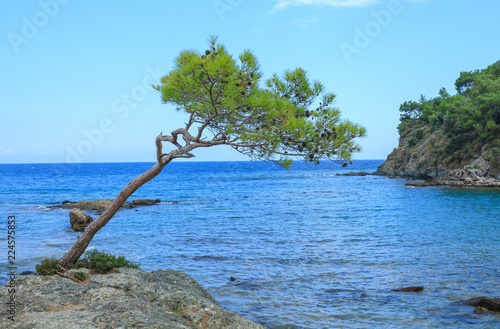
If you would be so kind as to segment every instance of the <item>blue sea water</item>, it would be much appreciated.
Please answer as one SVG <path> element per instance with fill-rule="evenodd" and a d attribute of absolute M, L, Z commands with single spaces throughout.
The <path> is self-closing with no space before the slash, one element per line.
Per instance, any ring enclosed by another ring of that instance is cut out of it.
<path fill-rule="evenodd" d="M 162 203 L 154 206 L 121 210 L 92 240 L 90 248 L 125 256 L 146 270 L 167 269 L 181 270 L 192 276 L 225 307 L 272 328 L 500 328 L 500 315 L 475 315 L 471 307 L 459 305 L 458 301 L 479 296 L 500 297 L 500 191 L 492 189 L 462 189 L 442 187 L 418 188 L 405 187 L 406 180 L 375 176 L 345 177 L 335 174 L 351 171 L 374 171 L 382 161 L 357 161 L 351 166 L 342 169 L 337 163 L 306 164 L 297 162 L 289 172 L 272 164 L 255 162 L 179 162 L 169 164 L 159 176 L 139 189 L 130 199 L 148 198 L 161 199 Z M 0 165 L 0 283 L 7 281 L 7 216 L 16 216 L 16 264 L 18 271 L 31 270 L 44 258 L 62 256 L 71 246 L 80 233 L 70 232 L 68 210 L 46 208 L 66 200 L 113 199 L 129 181 L 149 168 L 151 163 L 101 163 L 97 164 L 34 164 Z M 400 293 L 391 289 L 412 285 L 425 286 L 421 293 Z"/>

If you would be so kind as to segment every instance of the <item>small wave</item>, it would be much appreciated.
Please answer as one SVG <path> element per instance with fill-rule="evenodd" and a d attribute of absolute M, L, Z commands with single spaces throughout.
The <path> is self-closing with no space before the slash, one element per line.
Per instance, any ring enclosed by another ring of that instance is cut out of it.
<path fill-rule="evenodd" d="M 57 248 L 61 248 L 65 245 L 61 244 L 58 244 L 48 243 L 43 246 L 48 247 Z"/>
<path fill-rule="evenodd" d="M 231 259 L 229 257 L 217 256 L 212 256 L 206 255 L 208 256 L 196 256 L 191 259 L 196 260 L 216 260 L 220 261 L 227 260 Z"/>
<path fill-rule="evenodd" d="M 174 204 L 183 203 L 200 202 L 205 202 L 214 201 L 216 200 L 202 199 L 196 199 L 192 200 L 188 200 L 170 201 L 163 201 L 158 204 Z"/>
<path fill-rule="evenodd" d="M 45 211 L 50 211 L 51 209 L 46 206 L 42 205 L 40 205 L 36 206 L 37 211 L 38 210 Z"/>

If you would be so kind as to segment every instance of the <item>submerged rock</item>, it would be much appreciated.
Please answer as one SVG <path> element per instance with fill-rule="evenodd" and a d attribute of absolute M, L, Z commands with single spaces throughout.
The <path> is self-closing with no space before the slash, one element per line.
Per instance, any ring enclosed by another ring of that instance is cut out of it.
<path fill-rule="evenodd" d="M 474 312 L 477 313 L 476 310 L 479 312 L 486 313 L 485 311 L 478 308 L 483 308 L 493 312 L 500 312 L 500 298 L 478 297 L 466 300 L 462 302 L 464 305 L 471 306 L 475 306 L 476 308 Z"/>
<path fill-rule="evenodd" d="M 87 201 L 69 202 L 65 201 L 62 205 L 51 206 L 47 208 L 55 208 L 70 209 L 77 208 L 81 210 L 93 211 L 97 211 L 101 212 L 106 210 L 111 204 L 112 200 L 96 200 L 94 201 Z M 130 208 L 130 202 L 125 202 L 121 208 Z"/>
<path fill-rule="evenodd" d="M 410 287 L 405 287 L 401 288 L 393 289 L 393 291 L 402 292 L 420 292 L 424 290 L 424 287 L 420 286 L 408 286 Z"/>
<path fill-rule="evenodd" d="M 63 329 L 110 328 L 116 327 L 123 328 L 141 327 L 146 328 L 195 329 L 203 328 L 238 329 L 263 329 L 264 327 L 233 312 L 225 309 L 194 280 L 184 273 L 171 270 L 160 270 L 149 273 L 138 269 L 120 268 L 117 273 L 92 275 L 82 283 L 77 283 L 67 278 L 56 276 L 20 276 L 17 281 L 16 294 L 17 307 L 14 323 L 5 316 L 0 317 L 0 328 L 45 328 Z M 0 300 L 8 300 L 9 296 L 7 287 L 0 287 Z"/>
<path fill-rule="evenodd" d="M 132 201 L 132 206 L 141 206 L 154 205 L 161 202 L 161 200 L 157 199 L 156 200 L 148 199 L 138 199 Z"/>
<path fill-rule="evenodd" d="M 427 181 L 415 183 L 409 183 L 405 184 L 405 186 L 412 187 L 424 187 L 441 186 L 446 184 L 436 180 L 427 180 Z"/>
<path fill-rule="evenodd" d="M 83 232 L 88 225 L 93 222 L 93 218 L 89 215 L 85 214 L 79 209 L 75 209 L 77 208 L 71 210 L 69 214 L 71 226 L 72 229 L 77 232 Z"/>
<path fill-rule="evenodd" d="M 498 312 L 500 312 L 500 298 L 491 298 L 485 297 L 480 300 L 479 306 L 483 307 L 491 311 Z"/>
<path fill-rule="evenodd" d="M 102 212 L 106 210 L 111 204 L 113 200 L 101 200 L 81 201 L 73 202 L 66 200 L 60 205 L 50 206 L 47 208 L 55 208 L 70 209 L 77 208 L 82 210 Z M 131 202 L 124 202 L 120 208 L 130 208 L 133 206 L 143 206 L 154 205 L 161 202 L 160 198 L 155 200 L 149 199 L 139 199 Z"/>
<path fill-rule="evenodd" d="M 372 175 L 372 173 L 362 172 L 354 172 L 352 171 L 347 173 L 341 174 L 336 174 L 336 176 L 363 176 Z"/>
<path fill-rule="evenodd" d="M 483 314 L 492 313 L 487 309 L 483 307 L 480 306 L 476 307 L 473 311 L 473 313 L 479 314 Z"/>
<path fill-rule="evenodd" d="M 30 275 L 35 273 L 32 271 L 24 271 L 19 274 L 21 275 Z"/>

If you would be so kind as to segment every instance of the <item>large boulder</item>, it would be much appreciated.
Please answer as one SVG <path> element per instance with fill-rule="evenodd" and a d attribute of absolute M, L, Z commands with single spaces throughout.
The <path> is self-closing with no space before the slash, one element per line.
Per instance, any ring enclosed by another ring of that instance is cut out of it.
<path fill-rule="evenodd" d="M 89 215 L 85 214 L 79 209 L 72 209 L 69 214 L 70 219 L 71 227 L 74 231 L 81 232 L 83 232 L 88 225 L 93 222 L 93 218 Z"/>
<path fill-rule="evenodd" d="M 67 278 L 56 276 L 19 276 L 16 286 L 16 308 L 15 321 L 8 320 L 7 315 L 0 317 L 0 328 L 67 329 L 110 328 L 133 328 L 137 327 L 148 328 L 194 329 L 204 328 L 209 329 L 264 329 L 264 327 L 233 312 L 225 309 L 194 280 L 184 273 L 171 270 L 160 270 L 149 273 L 138 269 L 122 268 L 113 273 L 104 275 L 98 274 L 92 275 L 82 282 L 77 283 Z M 10 300 L 8 287 L 0 287 L 0 300 Z"/>

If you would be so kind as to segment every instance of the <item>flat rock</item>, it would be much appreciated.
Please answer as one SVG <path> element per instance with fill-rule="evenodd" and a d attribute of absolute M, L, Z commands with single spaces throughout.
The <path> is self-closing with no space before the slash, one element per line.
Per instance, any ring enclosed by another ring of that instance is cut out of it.
<path fill-rule="evenodd" d="M 424 287 L 420 286 L 410 286 L 408 287 L 398 288 L 393 290 L 393 291 L 402 292 L 420 292 L 424 290 Z"/>
<path fill-rule="evenodd" d="M 98 274 L 92 275 L 82 283 L 77 283 L 67 278 L 56 276 L 45 277 L 36 275 L 20 276 L 17 281 L 16 294 L 16 307 L 15 323 L 4 316 L 0 317 L 0 328 L 68 329 L 105 328 L 130 328 L 134 327 L 184 329 L 214 328 L 223 329 L 263 329 L 264 327 L 231 311 L 225 309 L 193 279 L 184 273 L 171 270 L 160 270 L 149 273 L 139 269 L 123 268 L 114 273 L 104 275 Z M 0 300 L 8 300 L 9 296 L 7 287 L 0 287 Z"/>
<path fill-rule="evenodd" d="M 81 210 L 102 212 L 106 210 L 111 204 L 113 200 L 97 200 L 93 201 L 84 201 L 70 202 L 64 201 L 66 202 L 60 205 L 50 206 L 47 208 L 55 208 L 70 209 L 77 208 Z M 130 208 L 130 202 L 125 202 L 121 208 Z"/>
<path fill-rule="evenodd" d="M 355 172 L 351 171 L 351 172 L 340 174 L 336 174 L 336 176 L 363 176 L 372 175 L 372 173 L 362 172 Z"/>
<path fill-rule="evenodd" d="M 409 183 L 405 184 L 405 186 L 412 187 L 426 187 L 439 186 L 444 185 L 444 184 L 436 180 L 430 180 L 432 181 L 427 181 L 415 183 Z"/>
<path fill-rule="evenodd" d="M 160 199 L 155 200 L 149 199 L 136 199 L 138 200 L 133 200 L 132 203 L 133 206 L 141 206 L 154 205 L 162 201 L 158 200 Z"/>
<path fill-rule="evenodd" d="M 49 206 L 50 209 L 56 208 L 69 209 L 77 208 L 84 211 L 93 211 L 102 212 L 106 210 L 111 204 L 113 200 L 101 200 L 81 201 L 73 202 L 66 200 L 60 205 Z M 120 209 L 126 208 L 130 208 L 133 206 L 143 206 L 154 205 L 162 201 L 158 199 L 155 200 L 151 199 L 138 199 L 131 202 L 124 202 Z"/>
<path fill-rule="evenodd" d="M 422 182 L 412 183 L 405 184 L 405 186 L 414 187 L 425 187 L 440 186 L 463 187 L 483 188 L 500 187 L 500 182 L 492 179 L 473 180 L 470 178 L 466 178 L 462 180 L 458 179 L 442 179 L 430 180 Z"/>

